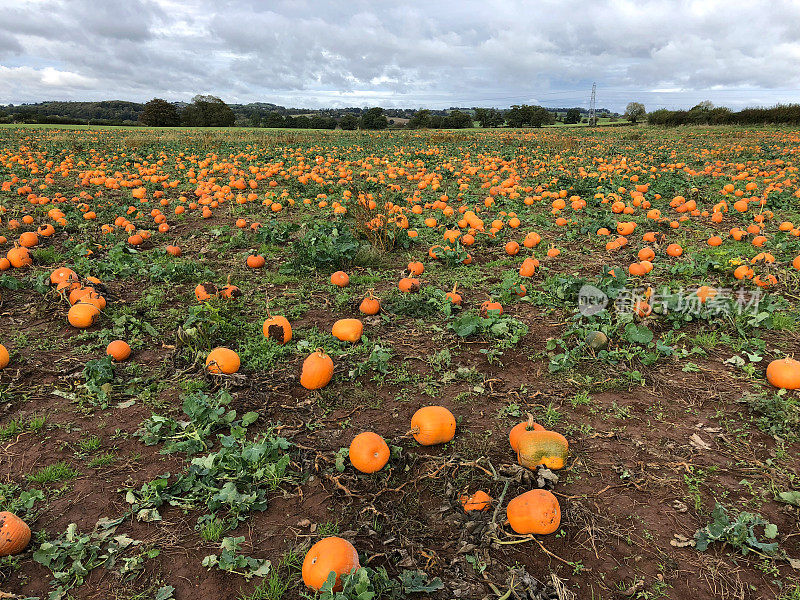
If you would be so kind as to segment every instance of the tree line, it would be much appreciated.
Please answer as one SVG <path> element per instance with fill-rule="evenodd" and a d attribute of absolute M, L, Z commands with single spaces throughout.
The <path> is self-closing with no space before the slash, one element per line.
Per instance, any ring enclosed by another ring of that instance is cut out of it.
<path fill-rule="evenodd" d="M 800 104 L 777 105 L 769 108 L 747 108 L 737 111 L 733 111 L 725 107 L 716 107 L 709 101 L 704 101 L 688 110 L 674 110 L 660 109 L 647 114 L 647 120 L 649 124 L 667 126 L 694 125 L 741 125 L 745 126 L 771 124 L 800 125 Z"/>

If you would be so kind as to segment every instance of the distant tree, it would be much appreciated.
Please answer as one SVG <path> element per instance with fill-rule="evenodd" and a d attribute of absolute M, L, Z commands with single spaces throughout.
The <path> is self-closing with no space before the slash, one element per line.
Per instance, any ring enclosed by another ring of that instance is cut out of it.
<path fill-rule="evenodd" d="M 646 110 L 643 104 L 636 102 L 630 102 L 626 107 L 624 115 L 627 120 L 633 123 L 635 123 L 646 116 Z"/>
<path fill-rule="evenodd" d="M 339 121 L 339 127 L 343 130 L 354 130 L 358 127 L 359 121 L 357 117 L 353 113 L 348 113 L 341 117 Z"/>
<path fill-rule="evenodd" d="M 180 114 L 175 105 L 159 98 L 155 98 L 145 104 L 142 112 L 139 117 L 139 120 L 143 125 L 157 127 L 171 127 L 180 125 Z"/>
<path fill-rule="evenodd" d="M 475 118 L 479 123 L 481 127 L 499 127 L 504 123 L 504 119 L 501 113 L 497 110 L 493 108 L 488 109 L 484 108 L 475 109 Z"/>
<path fill-rule="evenodd" d="M 282 128 L 286 126 L 285 120 L 281 114 L 273 111 L 268 113 L 266 117 L 262 121 L 262 126 L 269 128 Z"/>
<path fill-rule="evenodd" d="M 473 126 L 472 116 L 468 113 L 457 110 L 452 110 L 445 120 L 445 127 L 457 129 L 470 128 Z"/>
<path fill-rule="evenodd" d="M 529 123 L 529 107 L 526 105 L 512 105 L 505 115 L 505 119 L 509 127 L 517 128 L 522 127 Z"/>
<path fill-rule="evenodd" d="M 227 104 L 218 97 L 207 95 L 198 95 L 193 98 L 193 102 L 185 108 L 181 116 L 183 124 L 194 127 L 228 127 L 234 125 L 236 118 L 234 112 Z"/>
<path fill-rule="evenodd" d="M 366 111 L 361 118 L 361 127 L 365 129 L 378 130 L 386 129 L 388 125 L 388 121 L 381 107 L 374 107 Z"/>
<path fill-rule="evenodd" d="M 426 128 L 430 127 L 430 110 L 423 109 L 416 112 L 411 118 L 408 123 L 408 127 L 412 129 L 419 129 Z"/>
<path fill-rule="evenodd" d="M 289 126 L 300 129 L 307 129 L 311 128 L 311 120 L 308 116 L 303 115 L 296 117 L 287 119 L 287 123 L 292 122 Z"/>
<path fill-rule="evenodd" d="M 530 109 L 530 125 L 537 128 L 546 125 L 555 123 L 555 115 L 544 107 L 540 106 L 532 106 Z"/>
<path fill-rule="evenodd" d="M 579 108 L 571 108 L 567 110 L 563 123 L 568 124 L 578 124 L 581 120 L 581 112 Z"/>
<path fill-rule="evenodd" d="M 429 118 L 429 127 L 433 129 L 442 129 L 445 125 L 445 121 L 444 116 L 436 114 L 432 114 Z"/>

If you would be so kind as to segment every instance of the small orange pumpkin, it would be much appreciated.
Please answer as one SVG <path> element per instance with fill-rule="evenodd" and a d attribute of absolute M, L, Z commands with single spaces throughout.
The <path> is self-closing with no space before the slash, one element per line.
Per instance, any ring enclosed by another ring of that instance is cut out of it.
<path fill-rule="evenodd" d="M 349 285 L 349 276 L 343 271 L 337 271 L 332 274 L 330 280 L 332 284 L 341 287 L 345 287 Z"/>
<path fill-rule="evenodd" d="M 480 512 L 487 511 L 491 505 L 492 499 L 486 492 L 479 490 L 471 495 L 464 495 L 460 498 L 462 506 L 465 512 L 469 512 L 476 511 Z"/>
<path fill-rule="evenodd" d="M 206 360 L 206 366 L 209 373 L 220 374 L 234 374 L 240 369 L 240 358 L 236 352 L 227 348 L 221 347 L 217 347 L 210 352 Z"/>
<path fill-rule="evenodd" d="M 456 425 L 455 417 L 447 408 L 440 406 L 425 406 L 416 411 L 411 420 L 411 433 L 417 442 L 424 446 L 440 444 L 451 441 L 455 435 Z"/>
<path fill-rule="evenodd" d="M 380 310 L 380 301 L 372 295 L 372 291 L 369 291 L 367 295 L 361 302 L 359 306 L 359 311 L 366 315 L 376 315 Z"/>
<path fill-rule="evenodd" d="M 115 340 L 108 344 L 106 351 L 106 354 L 110 356 L 118 362 L 123 361 L 130 357 L 131 353 L 131 349 L 128 343 L 122 340 Z"/>
<path fill-rule="evenodd" d="M 382 469 L 387 463 L 390 457 L 390 450 L 384 439 L 379 435 L 373 432 L 364 432 L 359 434 L 354 438 L 349 447 L 349 457 L 351 462 L 356 469 L 364 473 L 374 473 Z"/>

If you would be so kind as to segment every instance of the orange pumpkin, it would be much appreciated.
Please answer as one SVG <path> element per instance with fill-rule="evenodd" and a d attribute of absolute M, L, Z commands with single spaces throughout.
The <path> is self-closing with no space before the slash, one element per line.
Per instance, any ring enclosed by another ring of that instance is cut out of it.
<path fill-rule="evenodd" d="M 361 302 L 359 306 L 359 311 L 366 315 L 376 315 L 380 310 L 380 300 L 374 297 L 370 290 L 367 295 Z"/>
<path fill-rule="evenodd" d="M 455 434 L 456 424 L 455 417 L 447 408 L 440 406 L 425 406 L 416 411 L 411 420 L 411 433 L 417 442 L 424 446 L 440 444 L 451 441 Z"/>
<path fill-rule="evenodd" d="M 130 357 L 131 353 L 131 349 L 128 343 L 122 340 L 115 340 L 108 344 L 106 351 L 106 354 L 110 356 L 117 361 L 123 361 Z"/>
<path fill-rule="evenodd" d="M 4 345 L 0 344 L 0 371 L 4 368 L 9 364 L 10 360 L 10 356 L 8 351 Z"/>
<path fill-rule="evenodd" d="M 409 274 L 415 277 L 421 275 L 424 271 L 424 267 L 423 263 L 418 261 L 414 261 L 409 263 L 407 267 Z"/>
<path fill-rule="evenodd" d="M 17 268 L 21 268 L 29 266 L 32 264 L 32 258 L 27 248 L 23 247 L 16 247 L 9 250 L 6 256 L 12 267 Z"/>
<path fill-rule="evenodd" d="M 218 290 L 216 286 L 212 283 L 201 283 L 196 286 L 195 291 L 196 298 L 200 301 L 206 301 L 218 294 Z"/>
<path fill-rule="evenodd" d="M 221 347 L 217 347 L 210 352 L 206 360 L 206 366 L 209 373 L 220 374 L 234 374 L 240 369 L 240 358 L 236 352 L 227 348 Z"/>
<path fill-rule="evenodd" d="M 265 259 L 263 256 L 251 254 L 247 258 L 246 263 L 248 267 L 255 269 L 259 269 L 264 267 L 265 263 Z"/>
<path fill-rule="evenodd" d="M 462 296 L 457 293 L 457 283 L 455 283 L 452 291 L 446 294 L 446 300 L 457 306 L 461 306 L 462 302 Z"/>
<path fill-rule="evenodd" d="M 341 287 L 345 287 L 349 285 L 349 276 L 343 271 L 337 271 L 332 274 L 330 280 L 332 284 Z"/>
<path fill-rule="evenodd" d="M 556 496 L 549 491 L 540 489 L 533 489 L 514 498 L 508 503 L 506 513 L 511 528 L 517 533 L 522 535 L 535 534 L 547 535 L 554 532 L 560 527 L 561 515 L 560 507 Z"/>
<path fill-rule="evenodd" d="M 332 335 L 342 341 L 354 343 L 360 340 L 363 332 L 363 324 L 359 319 L 341 319 L 336 321 L 332 328 Z"/>
<path fill-rule="evenodd" d="M 771 361 L 768 366 L 766 372 L 767 381 L 775 387 L 790 390 L 800 389 L 800 361 L 788 357 Z"/>
<path fill-rule="evenodd" d="M 326 386 L 332 379 L 334 367 L 332 359 L 322 349 L 318 349 L 306 358 L 302 366 L 300 382 L 303 387 L 310 390 L 320 389 Z"/>
<path fill-rule="evenodd" d="M 304 584 L 314 590 L 319 591 L 328 578 L 331 572 L 336 573 L 336 583 L 332 591 L 338 591 L 342 590 L 341 576 L 360 568 L 358 555 L 354 547 L 347 541 L 341 538 L 333 536 L 323 539 L 314 544 L 309 550 L 304 559 L 302 567 L 302 576 Z"/>
<path fill-rule="evenodd" d="M 80 329 L 84 329 L 89 327 L 93 324 L 95 319 L 100 312 L 98 308 L 92 304 L 80 302 L 75 304 L 69 309 L 67 317 L 68 321 L 72 326 Z"/>
<path fill-rule="evenodd" d="M 480 313 L 484 318 L 488 317 L 489 311 L 497 311 L 497 316 L 503 315 L 503 309 L 500 303 L 495 301 L 487 300 L 482 303 L 480 307 Z"/>
<path fill-rule="evenodd" d="M 417 293 L 420 289 L 420 281 L 416 278 L 404 277 L 399 281 L 398 286 L 399 290 L 405 293 Z"/>
<path fill-rule="evenodd" d="M 356 469 L 364 473 L 374 473 L 382 469 L 387 463 L 390 457 L 390 450 L 384 439 L 379 435 L 373 432 L 363 432 L 356 436 L 351 443 L 349 447 L 349 457 L 351 462 Z"/>
<path fill-rule="evenodd" d="M 13 513 L 6 511 L 0 512 L 0 557 L 15 555 L 21 553 L 27 546 L 31 538 L 31 531 L 27 524 Z"/>
<path fill-rule="evenodd" d="M 292 339 L 292 328 L 287 318 L 283 316 L 274 316 L 270 315 L 263 323 L 263 335 L 274 340 L 280 344 L 284 344 L 288 342 Z"/>
<path fill-rule="evenodd" d="M 480 512 L 487 511 L 491 505 L 492 499 L 486 492 L 479 490 L 471 495 L 464 495 L 460 498 L 462 506 L 465 512 L 469 512 L 476 511 Z"/>

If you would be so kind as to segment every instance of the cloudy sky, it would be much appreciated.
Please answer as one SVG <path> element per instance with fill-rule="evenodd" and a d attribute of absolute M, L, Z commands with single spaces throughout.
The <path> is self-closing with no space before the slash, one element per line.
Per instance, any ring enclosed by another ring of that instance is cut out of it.
<path fill-rule="evenodd" d="M 704 99 L 732 107 L 800 101 L 800 0 L 744 0 L 650 1 L 602 0 L 560 1 L 427 0 L 423 1 L 307 0 L 0 0 L 0 104 L 53 100 L 148 99 L 188 100 L 197 93 L 214 93 L 229 102 L 265 101 L 292 107 L 333 107 L 378 105 L 389 107 L 507 106 L 520 103 L 588 107 L 592 81 L 597 83 L 597 106 L 621 111 L 629 100 L 641 101 L 648 109 L 689 107 Z"/>

